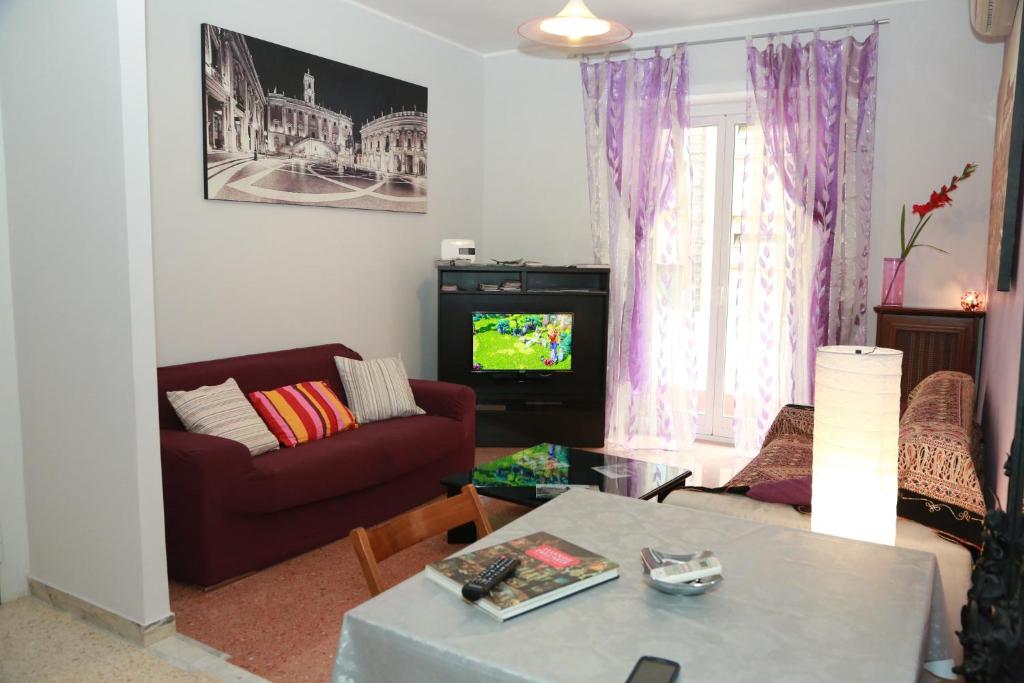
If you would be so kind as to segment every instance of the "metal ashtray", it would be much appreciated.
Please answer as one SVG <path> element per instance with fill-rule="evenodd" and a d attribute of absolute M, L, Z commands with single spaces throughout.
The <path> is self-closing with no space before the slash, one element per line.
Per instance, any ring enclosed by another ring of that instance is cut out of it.
<path fill-rule="evenodd" d="M 721 583 L 725 578 L 721 575 L 717 575 L 706 577 L 689 582 L 676 584 L 670 584 L 653 579 L 650 572 L 654 568 L 668 564 L 687 562 L 714 554 L 707 550 L 684 554 L 671 554 L 646 547 L 641 549 L 641 557 L 644 579 L 647 584 L 659 591 L 670 594 L 692 595 L 700 595 L 712 589 Z"/>

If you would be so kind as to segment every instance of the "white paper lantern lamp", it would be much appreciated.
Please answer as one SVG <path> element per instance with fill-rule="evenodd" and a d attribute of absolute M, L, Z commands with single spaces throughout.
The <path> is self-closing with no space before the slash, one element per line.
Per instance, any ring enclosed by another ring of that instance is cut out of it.
<path fill-rule="evenodd" d="M 812 530 L 816 532 L 889 545 L 895 544 L 898 485 L 898 451 L 902 352 L 887 348 L 844 346 L 819 347 L 816 358 L 812 493 Z"/>

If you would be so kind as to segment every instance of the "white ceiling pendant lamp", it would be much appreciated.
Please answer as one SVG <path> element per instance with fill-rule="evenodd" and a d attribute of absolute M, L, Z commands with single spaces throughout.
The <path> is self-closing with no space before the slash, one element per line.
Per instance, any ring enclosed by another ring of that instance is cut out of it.
<path fill-rule="evenodd" d="M 596 17 L 582 0 L 570 0 L 556 16 L 534 19 L 519 26 L 518 33 L 523 37 L 531 41 L 551 46 L 562 47 L 600 47 L 623 42 L 632 36 L 632 30 L 618 22 Z"/>

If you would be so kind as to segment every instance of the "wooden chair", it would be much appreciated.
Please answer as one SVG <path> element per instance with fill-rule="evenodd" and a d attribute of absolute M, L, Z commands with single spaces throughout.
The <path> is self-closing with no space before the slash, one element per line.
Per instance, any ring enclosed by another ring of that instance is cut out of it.
<path fill-rule="evenodd" d="M 478 539 L 493 531 L 474 486 L 468 483 L 457 496 L 424 505 L 368 529 L 361 527 L 352 530 L 349 535 L 368 585 L 371 595 L 377 595 L 385 590 L 378 563 L 404 549 L 431 537 L 438 535 L 454 527 L 471 522 L 475 523 Z"/>

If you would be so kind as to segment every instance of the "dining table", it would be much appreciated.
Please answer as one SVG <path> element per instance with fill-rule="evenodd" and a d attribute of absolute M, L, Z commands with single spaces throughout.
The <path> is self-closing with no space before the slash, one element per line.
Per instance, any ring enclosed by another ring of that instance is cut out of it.
<path fill-rule="evenodd" d="M 335 683 L 428 683 L 625 682 L 640 656 L 663 657 L 680 664 L 680 683 L 739 682 L 916 682 L 926 663 L 947 661 L 952 650 L 935 556 L 925 552 L 845 539 L 688 508 L 585 490 L 571 490 L 461 550 L 468 552 L 543 530 L 619 563 L 619 577 L 502 622 L 419 573 L 345 613 L 333 675 Z M 724 579 L 712 590 L 697 596 L 660 593 L 645 582 L 639 550 L 648 547 L 674 554 L 711 549 L 720 560 Z"/>

